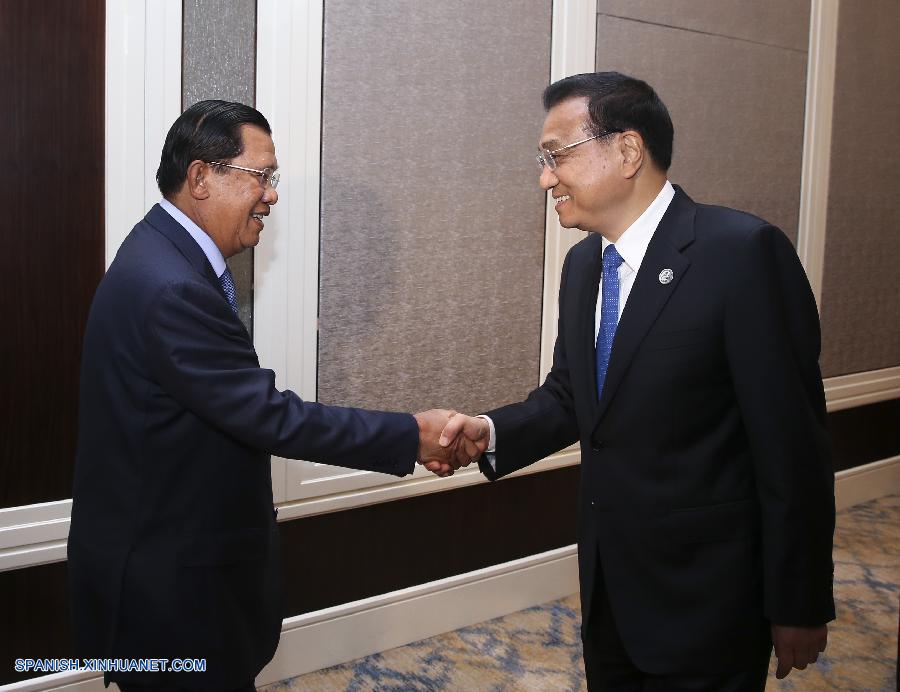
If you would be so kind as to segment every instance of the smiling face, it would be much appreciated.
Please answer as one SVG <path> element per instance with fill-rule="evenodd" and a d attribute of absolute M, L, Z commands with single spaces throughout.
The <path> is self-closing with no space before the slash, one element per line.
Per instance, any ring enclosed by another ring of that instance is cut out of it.
<path fill-rule="evenodd" d="M 620 218 L 629 193 L 628 177 L 623 176 L 620 152 L 617 144 L 620 133 L 594 139 L 562 152 L 555 156 L 557 167 L 552 171 L 545 165 L 540 176 L 540 184 L 543 189 L 551 191 L 560 223 L 564 227 L 600 233 L 607 236 L 622 231 Z M 590 121 L 587 97 L 577 97 L 560 102 L 548 111 L 540 138 L 540 147 L 552 151 L 592 136 L 588 129 Z"/>
<path fill-rule="evenodd" d="M 246 249 L 258 245 L 264 225 L 263 218 L 269 214 L 271 206 L 277 202 L 278 194 L 271 186 L 265 185 L 258 176 L 249 172 L 220 166 L 207 166 L 203 181 L 208 195 L 198 210 L 198 223 L 213 240 L 226 259 Z M 241 132 L 243 151 L 238 157 L 224 163 L 261 170 L 266 168 L 277 169 L 277 162 L 273 140 L 265 131 L 253 125 L 242 125 Z"/>

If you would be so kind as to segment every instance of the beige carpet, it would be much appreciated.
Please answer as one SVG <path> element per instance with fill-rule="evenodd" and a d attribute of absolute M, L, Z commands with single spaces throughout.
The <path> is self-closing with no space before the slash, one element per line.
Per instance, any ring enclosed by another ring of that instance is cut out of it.
<path fill-rule="evenodd" d="M 585 689 L 578 632 L 580 621 L 577 595 L 571 597 L 344 664 L 263 687 L 264 692 L 306 691 L 433 690 L 467 691 L 578 690 Z M 895 690 L 899 599 L 900 595 L 900 497 L 893 496 L 853 507 L 839 514 L 835 539 L 835 588 L 838 618 L 831 626 L 828 649 L 818 664 L 804 671 L 793 671 L 787 679 L 777 682 L 771 668 L 768 690 L 855 690 Z"/>

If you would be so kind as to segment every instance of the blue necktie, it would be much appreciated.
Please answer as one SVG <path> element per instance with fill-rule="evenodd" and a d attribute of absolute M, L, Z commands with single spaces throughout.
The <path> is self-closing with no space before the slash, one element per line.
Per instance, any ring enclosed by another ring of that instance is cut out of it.
<path fill-rule="evenodd" d="M 220 282 L 229 304 L 236 315 L 238 312 L 235 284 L 230 269 L 226 266 L 225 270 L 219 278 Z"/>
<path fill-rule="evenodd" d="M 597 391 L 599 400 L 601 396 L 610 357 L 619 315 L 619 294 L 620 288 L 618 270 L 623 260 L 617 251 L 614 245 L 608 245 L 603 254 L 602 290 L 601 301 L 601 319 L 597 339 L 596 348 Z"/>

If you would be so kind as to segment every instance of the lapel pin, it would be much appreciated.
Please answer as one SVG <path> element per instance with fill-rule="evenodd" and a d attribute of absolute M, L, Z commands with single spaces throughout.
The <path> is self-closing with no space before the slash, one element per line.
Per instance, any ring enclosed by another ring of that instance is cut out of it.
<path fill-rule="evenodd" d="M 669 284 L 674 278 L 674 274 L 673 270 L 669 268 L 664 268 L 659 274 L 658 278 L 660 283 L 664 285 Z"/>

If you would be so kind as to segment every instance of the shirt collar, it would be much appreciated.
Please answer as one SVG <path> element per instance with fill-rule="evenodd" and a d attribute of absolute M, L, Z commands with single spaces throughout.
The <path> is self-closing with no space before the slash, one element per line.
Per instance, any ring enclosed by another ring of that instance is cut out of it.
<path fill-rule="evenodd" d="M 623 259 L 623 264 L 636 273 L 639 269 L 653 235 L 674 196 L 675 190 L 667 179 L 662 188 L 656 197 L 638 218 L 626 229 L 615 243 L 616 250 Z M 603 238 L 602 243 L 602 250 L 612 243 Z"/>
<path fill-rule="evenodd" d="M 158 204 L 177 222 L 182 226 L 201 248 L 211 265 L 217 277 L 221 277 L 226 268 L 225 259 L 209 235 L 173 204 L 166 199 L 162 199 Z"/>

